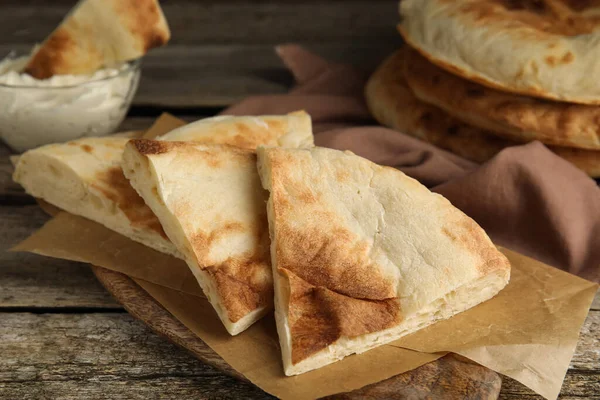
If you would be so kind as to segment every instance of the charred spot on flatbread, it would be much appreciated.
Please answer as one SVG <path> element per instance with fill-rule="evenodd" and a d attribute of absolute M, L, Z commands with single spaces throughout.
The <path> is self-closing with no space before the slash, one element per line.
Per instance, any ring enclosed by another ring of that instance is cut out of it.
<path fill-rule="evenodd" d="M 280 273 L 287 279 L 290 291 L 289 302 L 294 306 L 290 311 L 288 321 L 292 337 L 292 362 L 297 363 L 322 350 L 344 336 L 349 337 L 355 337 L 369 333 L 384 330 L 399 323 L 401 318 L 401 308 L 398 299 L 375 300 L 359 299 L 347 296 L 317 285 L 312 285 L 292 272 L 284 269 L 279 269 Z"/>
<path fill-rule="evenodd" d="M 132 225 L 138 227 L 146 227 L 158 233 L 166 240 L 167 237 L 158 219 L 147 205 L 139 194 L 133 189 L 124 175 L 121 167 L 113 167 L 96 175 L 96 180 L 92 183 L 92 187 L 99 191 L 105 196 L 116 204 L 123 212 L 129 220 Z"/>

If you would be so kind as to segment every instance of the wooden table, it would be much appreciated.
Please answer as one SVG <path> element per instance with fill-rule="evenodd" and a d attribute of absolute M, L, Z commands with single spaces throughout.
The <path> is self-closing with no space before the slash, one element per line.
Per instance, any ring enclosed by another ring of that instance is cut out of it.
<path fill-rule="evenodd" d="M 199 399 L 271 398 L 250 384 L 240 382 L 202 363 L 186 352 L 156 335 L 125 312 L 98 283 L 86 265 L 27 254 L 11 253 L 5 251 L 38 228 L 49 218 L 10 179 L 9 149 L 0 145 L 0 399 L 62 398 Z M 123 130 L 146 128 L 163 109 L 189 120 L 212 115 L 229 104 L 252 94 L 284 93 L 293 82 L 273 52 L 273 44 L 289 42 L 302 43 L 312 50 L 330 58 L 370 69 L 401 42 L 394 28 L 396 21 L 396 1 L 295 1 L 255 2 L 204 0 L 163 1 L 163 8 L 171 24 L 173 39 L 168 47 L 154 51 L 144 61 L 141 86 L 128 117 L 122 126 Z M 74 1 L 58 0 L 52 2 L 4 0 L 0 17 L 0 56 L 12 49 L 26 51 L 31 43 L 41 40 L 59 21 Z M 597 297 L 581 333 L 581 339 L 562 390 L 561 399 L 600 399 L 600 296 Z M 529 399 L 540 398 L 519 383 L 505 377 L 501 399 Z"/>

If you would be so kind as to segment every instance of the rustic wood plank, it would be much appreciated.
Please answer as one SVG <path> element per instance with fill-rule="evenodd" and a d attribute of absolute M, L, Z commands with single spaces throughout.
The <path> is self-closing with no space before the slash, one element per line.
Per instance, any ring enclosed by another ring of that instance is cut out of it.
<path fill-rule="evenodd" d="M 102 308 L 121 309 L 121 307 L 99 283 L 95 278 L 89 267 L 84 264 L 23 253 L 7 252 L 9 248 L 25 238 L 42 225 L 49 218 L 38 206 L 16 207 L 0 207 L 0 310 L 7 307 L 32 308 Z"/>
<path fill-rule="evenodd" d="M 77 380 L 38 381 L 16 382 L 0 382 L 0 397 L 7 399 L 39 399 L 72 400 L 90 399 L 99 400 L 142 400 L 155 399 L 170 400 L 193 399 L 200 400 L 275 399 L 249 383 L 245 384 L 233 382 L 234 378 L 223 375 L 201 375 L 197 371 L 195 376 L 174 376 L 157 373 L 150 376 L 137 377 L 125 376 L 114 377 L 110 370 L 102 373 L 97 377 L 91 376 Z M 107 375 L 111 380 L 106 380 Z"/>
<path fill-rule="evenodd" d="M 63 308 L 88 310 L 93 308 L 122 310 L 122 308 L 98 282 L 87 265 L 78 263 L 21 253 L 5 253 L 0 256 L 0 312 L 7 307 L 31 310 L 35 309 L 57 311 Z"/>
<path fill-rule="evenodd" d="M 285 68 L 277 56 L 273 46 L 256 45 L 250 46 L 236 46 L 177 47 L 173 46 L 158 50 L 144 60 L 142 76 L 139 90 L 134 100 L 134 105 L 153 105 L 179 107 L 225 106 L 253 95 L 281 94 L 287 92 L 294 82 L 291 75 Z M 400 45 L 400 37 L 396 40 L 364 44 L 355 43 L 325 44 L 306 44 L 306 48 L 330 60 L 354 65 L 365 70 L 371 70 L 385 57 Z M 175 73 L 178 79 L 172 79 Z"/>
<path fill-rule="evenodd" d="M 599 310 L 600 312 L 600 289 L 596 294 L 596 295 L 593 302 L 591 306 L 591 310 Z"/>
<path fill-rule="evenodd" d="M 576 370 L 581 372 L 585 371 L 594 372 L 600 374 L 600 311 L 590 311 L 580 332 L 579 341 L 577 347 L 570 364 L 570 369 Z M 600 395 L 600 380 L 598 380 L 596 388 Z M 596 299 L 600 298 L 597 294 Z"/>
<path fill-rule="evenodd" d="M 171 45 L 185 44 L 189 45 L 238 43 L 271 44 L 299 40 L 326 42 L 337 41 L 379 41 L 398 36 L 395 27 L 399 20 L 397 0 L 363 0 L 341 1 L 322 0 L 300 1 L 259 1 L 180 0 L 160 2 L 168 21 L 172 34 Z M 77 0 L 34 1 L 4 0 L 0 20 L 0 35 L 4 43 L 32 45 L 44 39 L 57 25 Z"/>
<path fill-rule="evenodd" d="M 5 253 L 5 251 L 30 235 L 35 230 L 42 226 L 49 218 L 38 206 L 30 206 L 18 207 L 4 206 L 0 208 L 0 252 Z"/>
<path fill-rule="evenodd" d="M 191 398 L 206 399 L 222 398 L 226 399 L 247 398 L 264 399 L 271 398 L 249 383 L 240 382 L 197 360 L 190 354 L 152 333 L 142 324 L 127 314 L 44 314 L 15 313 L 3 314 L 0 320 L 0 374 L 0 397 L 8 399 L 31 398 L 78 399 L 84 398 L 105 399 L 123 398 L 142 399 L 161 397 L 167 399 Z"/>
<path fill-rule="evenodd" d="M 153 334 L 142 324 L 125 314 L 44 314 L 14 313 L 3 314 L 0 320 L 0 352 L 4 355 L 0 360 L 0 393 L 6 398 L 18 398 L 25 394 L 38 393 L 50 398 L 72 398 L 67 396 L 102 398 L 113 398 L 123 396 L 149 395 L 168 385 L 169 389 L 160 393 L 169 399 L 185 397 L 210 398 L 218 395 L 230 398 L 243 395 L 248 398 L 268 398 L 263 393 L 249 385 L 230 378 L 194 359 L 191 355 Z M 567 374 L 561 398 L 581 398 L 598 399 L 600 395 L 600 362 L 596 356 L 595 370 L 572 370 Z M 501 399 L 541 399 L 522 385 L 505 377 Z M 600 312 L 593 312 L 591 320 L 597 324 L 600 319 Z M 27 386 L 29 391 L 23 392 L 23 386 Z"/>
<path fill-rule="evenodd" d="M 33 204 L 33 199 L 26 196 L 22 188 L 12 180 L 13 167 L 9 159 L 12 152 L 7 146 L 0 142 L 0 204 L 12 204 L 16 203 L 25 204 Z"/>
<path fill-rule="evenodd" d="M 599 388 L 600 374 L 598 371 L 591 373 L 581 373 L 578 371 L 572 370 L 566 375 L 559 398 L 561 400 L 572 400 L 576 399 L 581 400 L 583 399 L 596 400 L 600 399 L 600 386 Z M 499 399 L 502 400 L 543 400 L 543 398 L 517 381 L 507 377 L 503 377 L 503 384 Z"/>

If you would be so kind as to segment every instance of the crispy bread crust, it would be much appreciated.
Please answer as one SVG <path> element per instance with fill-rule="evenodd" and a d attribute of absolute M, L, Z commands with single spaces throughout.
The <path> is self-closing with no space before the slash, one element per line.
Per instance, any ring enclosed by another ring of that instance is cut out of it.
<path fill-rule="evenodd" d="M 159 221 L 135 190 L 129 184 L 120 167 L 120 161 L 124 147 L 129 139 L 125 137 L 114 136 L 99 138 L 84 138 L 61 144 L 47 145 L 24 153 L 17 162 L 13 179 L 22 185 L 29 194 L 42 199 L 68 212 L 86 217 L 147 246 L 172 255 L 181 256 L 168 240 Z"/>
<path fill-rule="evenodd" d="M 438 107 L 455 117 L 474 126 L 491 131 L 501 136 L 518 141 L 540 140 L 544 143 L 552 145 L 593 149 L 600 150 L 600 107 L 549 101 L 502 92 L 464 79 L 452 74 L 430 62 L 413 49 L 407 50 L 405 56 L 405 77 L 412 91 L 420 100 Z"/>
<path fill-rule="evenodd" d="M 230 333 L 235 334 L 247 327 L 245 317 L 256 313 L 253 323 L 272 307 L 273 301 L 272 275 L 270 269 L 268 227 L 264 205 L 266 193 L 262 190 L 256 168 L 256 155 L 253 151 L 225 145 L 210 145 L 187 142 L 167 142 L 143 139 L 135 139 L 128 143 L 123 155 L 123 169 L 131 184 L 143 198 L 160 220 L 169 238 L 182 254 Z M 244 323 L 243 329 L 238 324 Z"/>
<path fill-rule="evenodd" d="M 293 375 L 323 366 L 356 352 L 361 352 L 396 339 L 405 334 L 468 308 L 466 302 L 453 304 L 445 312 L 425 311 L 430 305 L 468 285 L 490 278 L 493 286 L 479 301 L 485 301 L 507 283 L 510 269 L 508 261 L 495 247 L 481 228 L 442 197 L 431 192 L 396 169 L 379 166 L 352 153 L 316 147 L 311 149 L 289 149 L 260 147 L 258 163 L 262 184 L 271 193 L 267 204 L 271 242 L 271 253 L 275 292 L 275 313 L 286 375 Z M 469 299 L 476 302 L 479 292 Z"/>
<path fill-rule="evenodd" d="M 142 56 L 151 49 L 166 44 L 171 36 L 168 25 L 157 0 L 82 0 L 67 16 L 61 24 L 44 42 L 32 56 L 25 68 L 25 72 L 39 79 L 44 79 L 61 74 L 89 74 L 104 66 L 120 62 L 133 60 Z"/>
<path fill-rule="evenodd" d="M 404 76 L 405 49 L 400 49 L 387 58 L 370 77 L 365 89 L 366 102 L 372 114 L 381 124 L 411 135 L 470 160 L 484 163 L 506 147 L 522 144 L 523 143 L 496 136 L 493 132 L 472 126 L 457 119 L 435 106 L 423 102 L 416 98 L 408 85 Z M 592 177 L 600 177 L 600 151 L 553 146 L 548 146 L 550 150 L 581 169 Z"/>

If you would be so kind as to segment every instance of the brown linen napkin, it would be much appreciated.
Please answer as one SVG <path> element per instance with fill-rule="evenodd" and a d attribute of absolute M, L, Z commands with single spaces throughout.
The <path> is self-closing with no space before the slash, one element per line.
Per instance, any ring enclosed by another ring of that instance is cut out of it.
<path fill-rule="evenodd" d="M 593 180 L 573 166 L 552 153 L 539 142 L 508 148 L 481 166 L 399 132 L 378 125 L 371 117 L 363 98 L 363 88 L 368 76 L 349 66 L 330 62 L 295 45 L 287 45 L 276 48 L 278 53 L 297 81 L 297 86 L 286 95 L 260 96 L 249 98 L 225 110 L 223 114 L 238 115 L 281 114 L 304 108 L 313 118 L 316 145 L 348 150 L 380 164 L 396 167 L 444 196 L 483 226 L 495 242 L 559 268 L 595 281 L 600 281 L 600 190 Z"/>

